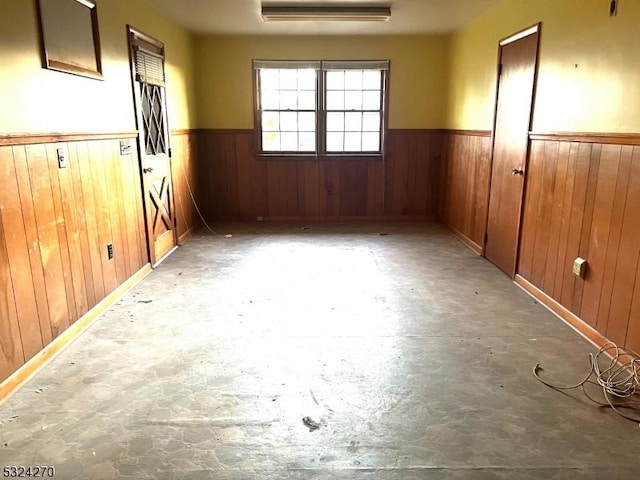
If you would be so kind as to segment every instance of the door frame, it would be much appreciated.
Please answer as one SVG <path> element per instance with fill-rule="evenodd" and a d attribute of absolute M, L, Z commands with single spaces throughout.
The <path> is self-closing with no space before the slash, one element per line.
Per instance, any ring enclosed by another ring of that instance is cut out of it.
<path fill-rule="evenodd" d="M 176 222 L 173 183 L 174 185 L 169 122 L 166 100 L 166 87 L 164 87 L 162 98 L 165 115 L 164 127 L 166 140 L 167 153 L 171 183 L 170 207 L 173 214 L 172 220 L 173 224 L 172 234 L 174 239 L 174 247 L 167 252 L 162 258 L 155 258 L 154 239 L 150 237 L 150 227 L 147 215 L 147 193 L 145 189 L 145 184 L 143 168 L 146 151 L 143 129 L 141 94 L 137 86 L 135 71 L 135 61 L 132 42 L 132 36 L 134 35 L 149 43 L 162 49 L 164 59 L 164 43 L 127 23 L 126 28 L 132 91 L 132 95 L 137 134 L 138 165 L 139 169 L 143 211 L 148 260 L 153 269 L 178 247 L 177 227 Z"/>
<path fill-rule="evenodd" d="M 511 279 L 515 278 L 518 268 L 520 244 L 522 231 L 522 219 L 524 207 L 524 201 L 527 189 L 527 175 L 531 146 L 529 135 L 531 131 L 535 106 L 539 68 L 540 54 L 540 45 L 542 26 L 542 21 L 537 23 L 503 38 L 498 41 L 498 51 L 496 69 L 496 84 L 495 89 L 493 118 L 490 144 L 491 142 L 490 162 L 488 186 L 487 211 L 485 221 L 485 233 L 482 246 L 482 254 L 486 259 L 486 250 L 489 221 L 491 192 L 495 149 L 495 135 L 497 120 L 499 93 L 500 95 L 500 82 L 503 47 L 533 34 L 537 33 L 536 57 L 534 64 L 534 75 L 531 104 L 528 126 L 523 177 L 523 189 L 518 208 L 519 214 L 516 229 L 516 239 L 515 258 L 513 271 L 509 272 Z"/>

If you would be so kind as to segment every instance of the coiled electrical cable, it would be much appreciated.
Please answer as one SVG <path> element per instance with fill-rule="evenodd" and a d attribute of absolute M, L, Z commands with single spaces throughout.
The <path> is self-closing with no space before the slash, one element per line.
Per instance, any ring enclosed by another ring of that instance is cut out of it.
<path fill-rule="evenodd" d="M 634 417 L 623 412 L 619 409 L 630 409 L 636 411 L 640 410 L 640 356 L 631 350 L 620 347 L 609 340 L 601 346 L 597 353 L 589 353 L 590 370 L 580 382 L 573 385 L 555 385 L 541 378 L 538 371 L 544 370 L 538 363 L 533 367 L 533 375 L 542 383 L 556 390 L 569 390 L 581 388 L 587 398 L 598 405 L 612 408 L 617 414 L 626 419 L 640 423 L 640 414 Z M 601 388 L 606 403 L 593 398 L 584 387 L 588 384 L 592 384 Z"/>

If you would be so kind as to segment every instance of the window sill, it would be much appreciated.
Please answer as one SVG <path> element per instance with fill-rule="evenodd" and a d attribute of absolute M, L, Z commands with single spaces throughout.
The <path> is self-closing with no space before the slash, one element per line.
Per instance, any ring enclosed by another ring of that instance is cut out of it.
<path fill-rule="evenodd" d="M 314 154 L 304 154 L 290 153 L 286 154 L 274 153 L 254 153 L 253 157 L 257 160 L 282 160 L 309 161 L 353 160 L 364 160 L 366 161 L 383 160 L 383 154 L 367 153 L 359 154 L 355 153 L 335 154 L 322 154 L 318 155 Z"/>

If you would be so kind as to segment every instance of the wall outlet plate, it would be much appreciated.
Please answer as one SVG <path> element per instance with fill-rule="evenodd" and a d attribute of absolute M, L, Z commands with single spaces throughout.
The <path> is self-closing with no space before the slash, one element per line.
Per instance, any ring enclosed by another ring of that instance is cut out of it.
<path fill-rule="evenodd" d="M 120 140 L 120 155 L 122 156 L 131 154 L 131 140 L 126 139 L 128 140 Z"/>
<path fill-rule="evenodd" d="M 578 257 L 574 260 L 573 265 L 573 274 L 581 278 L 584 278 L 585 276 L 587 264 L 587 260 L 584 259 L 580 257 Z"/>
<path fill-rule="evenodd" d="M 66 153 L 64 148 L 58 148 L 57 151 L 57 156 L 58 164 L 59 168 L 67 168 Z"/>

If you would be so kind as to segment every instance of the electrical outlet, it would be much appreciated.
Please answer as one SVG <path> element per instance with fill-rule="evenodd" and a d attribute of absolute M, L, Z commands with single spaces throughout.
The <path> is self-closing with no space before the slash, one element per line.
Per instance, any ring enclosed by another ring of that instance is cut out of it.
<path fill-rule="evenodd" d="M 108 259 L 110 259 L 110 260 L 114 258 L 114 254 L 113 245 L 114 244 L 111 243 L 107 244 L 107 249 Z"/>
<path fill-rule="evenodd" d="M 66 158 L 65 149 L 63 148 L 58 148 L 57 150 L 57 154 L 58 164 L 59 168 L 67 168 Z"/>
<path fill-rule="evenodd" d="M 131 154 L 131 141 L 129 140 L 120 140 L 120 155 L 122 156 Z"/>
<path fill-rule="evenodd" d="M 587 264 L 587 260 L 584 259 L 580 257 L 578 257 L 574 260 L 573 265 L 573 274 L 581 278 L 584 278 L 585 276 Z"/>

